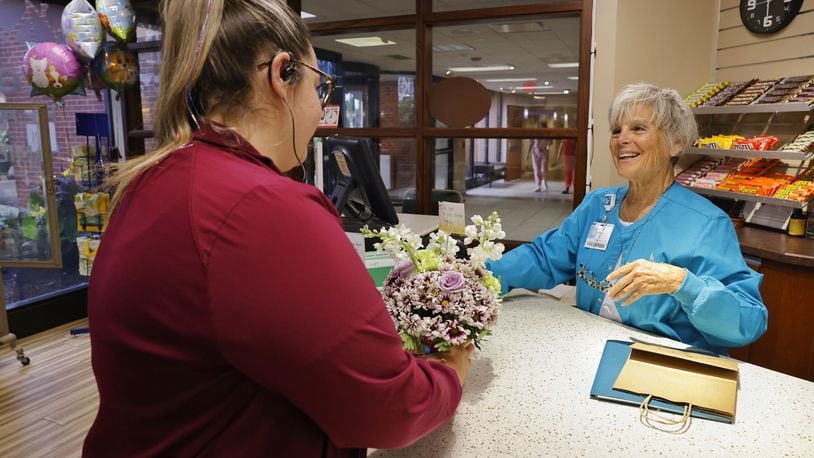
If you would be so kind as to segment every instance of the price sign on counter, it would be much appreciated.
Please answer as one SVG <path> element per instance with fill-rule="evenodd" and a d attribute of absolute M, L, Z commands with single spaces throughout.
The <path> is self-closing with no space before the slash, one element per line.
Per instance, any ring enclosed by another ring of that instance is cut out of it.
<path fill-rule="evenodd" d="M 365 248 L 364 237 L 361 233 L 345 232 L 354 247 L 357 253 L 364 262 L 365 259 Z"/>
<path fill-rule="evenodd" d="M 328 105 L 323 109 L 323 113 L 318 125 L 318 127 L 330 127 L 334 128 L 338 127 L 340 111 L 340 105 Z"/>
<path fill-rule="evenodd" d="M 463 235 L 466 223 L 465 216 L 465 203 L 439 202 L 439 228 L 447 233 Z"/>

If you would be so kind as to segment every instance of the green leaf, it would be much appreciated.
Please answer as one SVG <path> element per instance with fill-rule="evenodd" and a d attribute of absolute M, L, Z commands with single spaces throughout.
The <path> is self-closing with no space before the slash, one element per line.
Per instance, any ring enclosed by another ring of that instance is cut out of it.
<path fill-rule="evenodd" d="M 25 216 L 22 221 L 22 233 L 24 237 L 32 240 L 36 240 L 38 235 L 38 227 L 36 222 L 34 218 L 29 216 Z"/>
<path fill-rule="evenodd" d="M 420 340 L 413 336 L 403 332 L 400 332 L 399 334 L 402 340 L 404 349 L 415 353 L 419 353 L 423 351 L 423 346 Z"/>
<path fill-rule="evenodd" d="M 29 196 L 29 200 L 28 204 L 30 209 L 34 209 L 42 207 L 45 207 L 45 201 L 43 197 L 39 193 L 35 192 L 30 192 Z"/>

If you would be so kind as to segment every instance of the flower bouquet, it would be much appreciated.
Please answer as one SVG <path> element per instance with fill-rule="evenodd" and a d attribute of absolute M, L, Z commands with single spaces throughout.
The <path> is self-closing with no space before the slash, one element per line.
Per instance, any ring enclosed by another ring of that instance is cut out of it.
<path fill-rule="evenodd" d="M 464 244 L 467 248 L 468 259 L 456 258 L 460 249 L 457 240 L 441 230 L 431 234 L 426 249 L 422 245 L 421 237 L 402 225 L 373 231 L 366 227 L 361 230 L 364 237 L 381 239 L 373 246 L 380 252 L 388 252 L 398 262 L 384 281 L 382 293 L 386 305 L 407 350 L 417 353 L 444 352 L 455 346 L 471 341 L 479 348 L 480 341 L 490 334 L 490 327 L 495 323 L 501 303 L 500 282 L 484 267 L 487 259 L 499 259 L 504 249 L 503 244 L 493 241 L 505 237 L 497 212 L 492 212 L 486 220 L 477 214 L 471 218 L 472 225 L 466 226 Z"/>

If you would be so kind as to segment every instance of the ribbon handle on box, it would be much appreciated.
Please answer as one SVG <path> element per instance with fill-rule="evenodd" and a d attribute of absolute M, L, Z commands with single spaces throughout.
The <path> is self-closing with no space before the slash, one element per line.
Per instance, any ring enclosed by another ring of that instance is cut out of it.
<path fill-rule="evenodd" d="M 675 434 L 682 434 L 689 429 L 691 422 L 692 403 L 688 404 L 684 407 L 684 414 L 679 418 L 669 418 L 658 414 L 651 410 L 649 405 L 653 398 L 653 395 L 648 395 L 640 405 L 640 422 L 649 427 L 664 432 Z M 670 427 L 677 427 L 677 429 L 673 429 Z"/>

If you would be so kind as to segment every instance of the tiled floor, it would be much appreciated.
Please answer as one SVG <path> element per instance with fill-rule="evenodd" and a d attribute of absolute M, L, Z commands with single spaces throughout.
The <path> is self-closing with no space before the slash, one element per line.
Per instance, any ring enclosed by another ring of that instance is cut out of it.
<path fill-rule="evenodd" d="M 465 195 L 466 213 L 468 218 L 475 214 L 480 214 L 484 216 L 495 210 L 500 214 L 507 239 L 529 241 L 547 229 L 558 226 L 572 211 L 572 194 L 562 194 L 563 182 L 549 182 L 549 191 L 533 192 L 534 184 L 531 180 L 515 180 L 508 182 L 501 180 L 493 182 L 492 187 L 485 186 L 468 190 Z"/>

